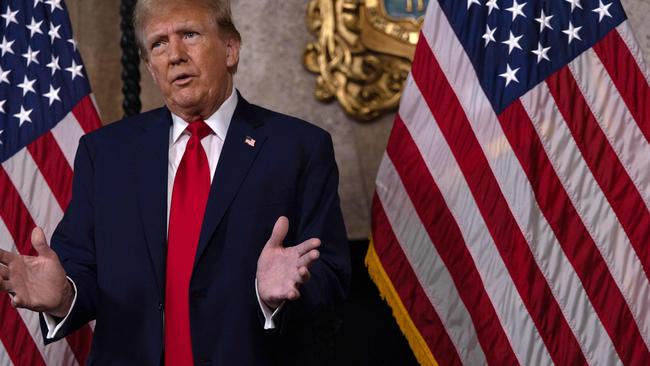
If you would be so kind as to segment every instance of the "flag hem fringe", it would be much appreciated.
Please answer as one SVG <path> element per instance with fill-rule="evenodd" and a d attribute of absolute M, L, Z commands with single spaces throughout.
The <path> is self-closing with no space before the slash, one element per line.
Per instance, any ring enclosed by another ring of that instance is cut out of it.
<path fill-rule="evenodd" d="M 369 275 L 379 290 L 381 298 L 386 301 L 392 310 L 392 313 L 401 331 L 406 338 L 412 351 L 420 365 L 433 366 L 439 366 L 431 351 L 409 315 L 391 281 L 385 271 L 375 250 L 372 237 L 370 237 L 368 251 L 366 255 L 365 262 Z"/>

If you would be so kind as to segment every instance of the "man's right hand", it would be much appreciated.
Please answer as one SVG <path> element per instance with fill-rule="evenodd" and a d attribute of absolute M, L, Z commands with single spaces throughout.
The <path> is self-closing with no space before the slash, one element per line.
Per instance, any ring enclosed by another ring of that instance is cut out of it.
<path fill-rule="evenodd" d="M 69 311 L 74 298 L 74 289 L 69 281 L 56 253 L 49 247 L 44 234 L 40 228 L 35 228 L 32 232 L 31 238 L 32 244 L 39 256 L 29 256 L 12 253 L 0 249 L 0 292 L 7 292 L 11 298 L 12 305 L 17 308 L 25 308 L 33 311 L 44 312 L 56 317 L 65 317 Z"/>

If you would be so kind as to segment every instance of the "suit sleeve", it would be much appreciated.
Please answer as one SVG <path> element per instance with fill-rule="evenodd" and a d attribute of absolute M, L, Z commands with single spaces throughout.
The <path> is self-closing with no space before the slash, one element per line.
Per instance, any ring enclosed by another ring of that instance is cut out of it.
<path fill-rule="evenodd" d="M 75 159 L 72 198 L 63 218 L 56 229 L 51 241 L 51 246 L 58 255 L 68 277 L 74 281 L 77 291 L 76 301 L 66 321 L 59 330 L 54 338 L 46 339 L 47 327 L 41 314 L 41 327 L 46 344 L 59 340 L 95 318 L 96 283 L 96 266 L 94 240 L 93 169 L 92 153 L 88 143 L 88 137 L 83 137 L 80 141 Z"/>
<path fill-rule="evenodd" d="M 300 318 L 312 320 L 329 319 L 336 314 L 347 297 L 351 274 L 348 241 L 340 207 L 338 192 L 338 171 L 335 160 L 331 137 L 326 132 L 314 141 L 298 185 L 298 199 L 294 221 L 296 228 L 294 240 L 296 244 L 312 238 L 321 239 L 320 256 L 310 267 L 311 279 L 300 288 L 301 297 L 298 301 L 287 303 L 286 313 L 280 318 L 281 328 L 284 319 L 293 318 L 292 323 L 300 322 Z"/>

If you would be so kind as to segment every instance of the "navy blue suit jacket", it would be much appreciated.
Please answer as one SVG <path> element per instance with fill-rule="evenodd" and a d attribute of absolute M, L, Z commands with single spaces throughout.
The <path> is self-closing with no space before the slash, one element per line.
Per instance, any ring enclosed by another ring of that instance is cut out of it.
<path fill-rule="evenodd" d="M 249 104 L 240 96 L 214 176 L 201 233 L 190 286 L 190 320 L 193 354 L 197 365 L 302 365 L 319 363 L 317 324 L 334 312 L 347 295 L 350 274 L 349 251 L 337 193 L 338 175 L 330 135 L 309 123 Z M 83 137 L 76 156 L 72 200 L 50 243 L 58 254 L 67 273 L 77 285 L 77 301 L 58 339 L 92 320 L 97 320 L 89 363 L 100 365 L 161 365 L 163 360 L 164 294 L 165 282 L 168 152 L 171 115 L 167 108 L 160 108 L 104 127 Z M 265 331 L 254 287 L 257 259 L 280 215 L 289 217 L 290 228 L 284 245 L 294 245 L 313 237 L 321 238 L 320 257 L 311 268 L 311 280 L 301 288 L 301 299 L 288 303 L 282 311 L 275 331 Z M 249 136 L 255 140 L 254 148 L 244 142 Z"/>

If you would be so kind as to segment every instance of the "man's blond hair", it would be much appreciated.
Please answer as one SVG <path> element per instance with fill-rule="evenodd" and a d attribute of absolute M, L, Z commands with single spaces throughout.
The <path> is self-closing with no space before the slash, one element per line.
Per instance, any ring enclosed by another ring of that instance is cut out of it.
<path fill-rule="evenodd" d="M 211 12 L 219 31 L 223 37 L 234 38 L 241 43 L 241 36 L 234 24 L 229 0 L 138 0 L 134 10 L 133 19 L 136 41 L 140 51 L 141 56 L 145 57 L 147 54 L 147 49 L 144 38 L 144 27 L 148 17 L 158 9 L 164 8 L 171 5 L 188 5 L 186 6 L 198 5 L 203 6 Z"/>

